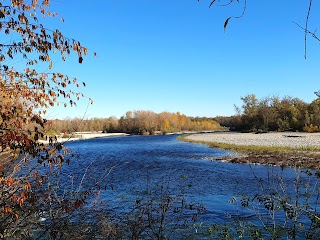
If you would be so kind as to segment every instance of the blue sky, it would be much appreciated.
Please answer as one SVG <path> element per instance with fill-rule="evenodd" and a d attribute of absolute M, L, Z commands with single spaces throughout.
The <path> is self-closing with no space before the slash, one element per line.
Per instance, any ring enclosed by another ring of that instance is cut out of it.
<path fill-rule="evenodd" d="M 122 116 L 127 110 L 143 110 L 180 112 L 190 116 L 205 116 L 230 115 L 234 114 L 234 104 L 241 105 L 240 97 L 253 93 L 260 98 L 272 95 L 297 97 L 309 103 L 317 97 L 312 93 L 320 88 L 320 47 L 318 42 L 309 37 L 307 59 L 304 59 L 304 32 L 292 22 L 304 23 L 308 7 L 308 1 L 248 1 L 246 14 L 240 19 L 231 19 L 225 33 L 223 27 L 224 21 L 229 17 L 241 14 L 242 8 L 241 4 L 225 8 L 217 7 L 208 8 L 210 1 L 184 0 L 164 0 L 160 1 L 146 0 L 111 0 L 81 1 L 69 0 L 64 2 L 54 0 L 53 7 L 65 20 L 64 24 L 57 20 L 50 20 L 49 25 L 60 29 L 65 35 L 75 38 L 88 48 L 91 55 L 84 59 L 84 63 L 79 65 L 76 58 L 69 58 L 66 63 L 55 62 L 56 69 L 87 83 L 87 87 L 81 90 L 84 94 L 94 100 L 94 104 L 90 106 L 86 114 L 87 118 L 97 117 Z M 49 118 L 82 117 L 85 113 L 87 100 L 81 100 L 76 108 L 54 108 L 49 111 Z M 310 28 L 314 30 L 319 19 L 315 12 L 319 5 L 314 5 L 310 18 Z M 97 52 L 97 57 L 93 58 L 93 52 Z"/>

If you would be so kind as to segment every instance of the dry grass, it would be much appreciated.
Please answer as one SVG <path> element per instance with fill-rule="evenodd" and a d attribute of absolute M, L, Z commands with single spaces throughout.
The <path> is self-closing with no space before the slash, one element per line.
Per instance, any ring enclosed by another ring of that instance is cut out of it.
<path fill-rule="evenodd" d="M 0 165 L 5 165 L 11 162 L 12 162 L 12 152 L 10 151 L 4 151 L 6 152 L 1 152 L 0 155 Z"/>

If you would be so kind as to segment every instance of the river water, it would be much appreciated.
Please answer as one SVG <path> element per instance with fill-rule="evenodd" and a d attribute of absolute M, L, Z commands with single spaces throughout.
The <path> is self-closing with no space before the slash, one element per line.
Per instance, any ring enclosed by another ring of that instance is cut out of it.
<path fill-rule="evenodd" d="M 176 196 L 182 196 L 190 203 L 204 204 L 206 210 L 200 217 L 201 221 L 209 224 L 216 223 L 224 223 L 229 220 L 231 216 L 241 216 L 250 219 L 255 217 L 256 213 L 251 210 L 243 208 L 237 204 L 227 202 L 236 196 L 238 200 L 241 195 L 252 196 L 262 191 L 262 182 L 265 189 L 275 183 L 271 176 L 281 176 L 285 185 L 295 182 L 296 174 L 294 170 L 289 168 L 283 170 L 277 167 L 228 163 L 214 160 L 233 154 L 231 152 L 219 149 L 210 148 L 205 145 L 176 141 L 177 135 L 166 135 L 164 136 L 135 136 L 102 138 L 70 142 L 65 144 L 76 156 L 65 170 L 65 174 L 72 174 L 74 183 L 77 188 L 81 181 L 81 187 L 85 188 L 96 185 L 104 189 L 99 197 L 105 201 L 109 212 L 119 215 L 130 211 L 136 201 L 143 198 L 145 193 L 157 189 Z M 287 193 L 291 191 L 287 189 Z"/>

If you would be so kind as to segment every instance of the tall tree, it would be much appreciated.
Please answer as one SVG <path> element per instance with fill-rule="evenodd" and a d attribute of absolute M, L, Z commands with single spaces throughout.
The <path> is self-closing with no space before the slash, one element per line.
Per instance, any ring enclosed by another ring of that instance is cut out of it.
<path fill-rule="evenodd" d="M 44 137 L 42 130 L 46 123 L 45 115 L 46 109 L 56 104 L 58 99 L 64 99 L 64 105 L 75 105 L 75 101 L 84 95 L 79 92 L 71 91 L 70 85 L 79 86 L 76 78 L 71 78 L 64 73 L 54 71 L 52 61 L 52 53 L 59 53 L 62 61 L 65 61 L 69 54 L 75 53 L 78 57 L 78 62 L 82 63 L 84 55 L 89 51 L 77 41 L 66 37 L 57 29 L 49 31 L 41 21 L 43 18 L 59 17 L 57 13 L 50 11 L 50 0 L 39 1 L 35 0 L 26 1 L 20 0 L 5 0 L 0 2 L 0 32 L 1 36 L 0 53 L 0 147 L 0 238 L 24 238 L 31 235 L 38 225 L 39 213 L 49 206 L 49 198 L 51 206 L 55 206 L 62 211 L 64 206 L 54 201 L 55 197 L 53 189 L 47 189 L 44 193 L 41 189 L 46 178 L 40 174 L 37 168 L 44 164 L 53 168 L 62 164 L 68 160 L 66 155 L 67 151 L 61 144 L 51 142 L 47 145 L 40 143 L 39 138 Z M 28 170 L 19 171 L 29 165 L 28 161 L 33 161 L 32 168 Z M 39 71 L 40 67 L 49 69 L 44 72 Z M 10 160 L 10 164 L 4 163 L 3 159 Z"/>

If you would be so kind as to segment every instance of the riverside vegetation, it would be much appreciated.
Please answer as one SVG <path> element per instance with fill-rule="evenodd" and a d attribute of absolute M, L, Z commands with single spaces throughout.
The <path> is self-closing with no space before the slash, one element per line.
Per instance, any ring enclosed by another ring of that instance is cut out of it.
<path fill-rule="evenodd" d="M 64 105 L 75 106 L 77 99 L 84 96 L 79 92 L 69 91 L 85 85 L 61 72 L 53 71 L 53 51 L 64 61 L 73 52 L 80 64 L 84 61 L 84 57 L 89 51 L 76 40 L 65 36 L 58 29 L 48 30 L 37 16 L 55 19 L 60 15 L 50 10 L 51 0 L 40 1 L 35 0 L 25 1 L 5 0 L 0 3 L 0 29 L 2 36 L 0 59 L 0 103 L 0 235 L 1 239 L 78 239 L 99 238 L 120 239 L 123 233 L 130 233 L 130 238 L 135 239 L 151 237 L 165 240 L 169 223 L 165 221 L 167 214 L 176 213 L 180 217 L 187 208 L 194 212 L 194 219 L 190 219 L 191 226 L 201 228 L 201 224 L 197 225 L 196 217 L 203 210 L 202 206 L 190 209 L 182 195 L 173 196 L 163 190 L 157 200 L 148 197 L 143 201 L 137 201 L 134 209 L 122 223 L 116 224 L 106 216 L 99 215 L 101 209 L 95 200 L 101 195 L 102 188 L 98 183 L 83 189 L 83 185 L 73 186 L 73 180 L 60 174 L 60 168 L 67 164 L 71 164 L 75 153 L 70 153 L 61 143 L 55 142 L 46 145 L 39 142 L 39 138 L 44 137 L 48 122 L 45 117 L 46 109 L 64 99 Z M 244 228 L 213 226 L 203 228 L 207 238 L 219 236 L 227 238 L 234 236 L 243 237 L 247 232 L 242 229 L 249 229 L 249 235 L 254 238 L 260 238 L 266 234 L 275 238 L 283 236 L 281 233 L 296 239 L 302 231 L 305 237 L 316 238 L 319 231 L 319 215 L 316 208 L 319 197 L 319 189 L 316 181 L 306 182 L 300 176 L 318 176 L 310 171 L 297 171 L 297 179 L 294 183 L 296 196 L 293 200 L 283 189 L 282 195 L 266 190 L 260 195 L 245 199 L 241 203 L 245 208 L 256 201 L 261 202 L 271 218 L 271 222 L 264 222 L 263 227 L 248 225 Z M 163 132 L 183 129 L 182 125 L 176 124 L 164 118 L 158 130 Z M 282 119 L 279 123 L 282 129 L 288 129 L 299 122 L 298 114 L 292 109 L 289 121 L 289 128 Z M 283 210 L 287 218 L 286 224 L 278 225 L 275 221 L 275 211 Z M 133 131 L 152 133 L 158 129 L 154 125 L 138 128 L 134 125 Z M 309 112 L 307 124 L 316 124 L 316 113 Z M 87 217 L 98 212 L 96 222 L 88 222 Z M 298 220 L 305 213 L 310 224 L 304 224 Z M 129 126 L 135 118 L 129 116 L 122 119 Z M 310 194 L 315 194 L 317 200 L 309 205 Z M 70 181 L 69 188 L 63 188 L 62 183 Z M 269 126 L 269 119 L 263 120 L 264 126 Z M 201 123 L 195 122 L 199 130 L 203 130 Z M 301 194 L 303 194 L 305 202 L 299 203 Z M 38 68 L 51 70 L 47 72 L 39 72 Z M 210 120 L 212 126 L 219 127 L 216 123 Z M 249 113 L 249 117 L 261 116 Z M 245 126 L 244 130 L 252 129 Z"/>
<path fill-rule="evenodd" d="M 215 131 L 224 129 L 212 118 L 188 117 L 180 112 L 174 113 L 166 112 L 156 113 L 152 111 L 141 111 L 129 111 L 119 119 L 115 117 L 104 118 L 82 119 L 78 118 L 61 120 L 57 119 L 48 121 L 46 129 L 48 133 L 54 134 L 61 133 L 70 133 L 80 131 L 80 132 L 89 131 L 101 131 L 109 133 L 122 132 L 124 133 L 146 135 L 162 134 L 187 131 Z"/>
<path fill-rule="evenodd" d="M 259 220 L 254 221 L 233 217 L 233 224 L 216 224 L 208 229 L 211 237 L 222 239 L 247 238 L 254 239 L 318 239 L 320 235 L 320 215 L 318 211 L 320 195 L 319 181 L 320 173 L 320 147 L 313 144 L 309 146 L 263 146 L 255 144 L 238 144 L 222 142 L 215 138 L 213 133 L 210 141 L 204 137 L 194 138 L 186 136 L 179 137 L 179 140 L 209 145 L 209 147 L 227 149 L 239 153 L 235 157 L 220 159 L 235 163 L 239 163 L 272 165 L 273 170 L 267 182 L 257 178 L 256 183 L 262 193 L 230 199 L 230 203 L 242 209 L 249 209 Z M 282 99 L 275 97 L 259 100 L 252 94 L 242 98 L 243 104 L 241 108 L 236 107 L 237 115 L 230 117 L 219 117 L 215 118 L 221 125 L 237 131 L 255 133 L 260 136 L 268 135 L 267 131 L 294 131 L 319 132 L 319 98 L 308 104 L 296 98 L 286 97 Z M 286 182 L 285 167 L 291 167 L 295 173 L 295 180 L 291 182 Z M 300 137 L 298 132 L 288 137 Z M 273 166 L 281 166 L 280 171 Z M 285 220 L 279 220 L 279 216 L 283 216 Z M 242 142 L 246 142 L 244 134 Z"/>
<path fill-rule="evenodd" d="M 318 239 L 320 236 L 320 214 L 318 210 L 319 205 L 320 193 L 319 180 L 320 176 L 319 163 L 319 146 L 314 147 L 268 146 L 245 145 L 225 143 L 215 138 L 213 134 L 209 134 L 212 141 L 208 141 L 208 134 L 199 134 L 201 135 L 180 136 L 178 140 L 204 144 L 214 148 L 228 149 L 237 153 L 234 157 L 219 158 L 215 159 L 238 163 L 272 165 L 267 181 L 256 176 L 255 179 L 257 188 L 261 190 L 259 194 L 248 194 L 230 199 L 229 203 L 234 205 L 240 209 L 246 209 L 252 213 L 255 220 L 234 216 L 229 217 L 232 223 L 220 224 L 215 224 L 204 230 L 210 237 L 220 239 L 233 239 L 237 238 L 252 239 Z M 290 167 L 294 172 L 295 177 L 294 181 L 286 181 L 286 167 Z M 268 133 L 264 133 L 259 135 L 268 135 Z M 243 142 L 246 142 L 244 135 Z M 240 135 L 245 133 L 236 133 Z M 230 138 L 235 134 L 231 134 Z"/>
<path fill-rule="evenodd" d="M 313 101 L 309 104 L 297 98 L 291 97 L 285 97 L 281 98 L 276 96 L 272 97 L 266 97 L 259 100 L 254 93 L 249 95 L 242 97 L 243 105 L 240 107 L 235 107 L 237 114 L 230 117 L 216 117 L 215 120 L 219 122 L 223 126 L 230 128 L 230 130 L 245 132 L 255 132 L 278 131 L 295 131 L 316 132 L 320 132 L 320 99 L 318 98 Z"/>
<path fill-rule="evenodd" d="M 47 108 L 60 104 L 74 106 L 77 100 L 85 96 L 76 90 L 82 86 L 85 87 L 86 83 L 79 83 L 77 79 L 55 70 L 53 63 L 60 58 L 64 62 L 70 54 L 74 54 L 81 65 L 88 50 L 77 40 L 64 36 L 59 29 L 48 29 L 43 25 L 42 18 L 47 18 L 53 24 L 55 19 L 64 21 L 58 13 L 50 11 L 52 1 L 48 0 L 40 2 L 36 0 L 25 1 L 5 0 L 0 3 L 0 31 L 2 35 L 0 58 L 0 194 L 0 239 L 72 239 L 105 238 L 118 239 L 131 234 L 132 239 L 140 238 L 145 231 L 140 230 L 147 229 L 154 238 L 163 239 L 170 223 L 164 220 L 168 214 L 174 212 L 177 216 L 181 216 L 188 206 L 182 196 L 173 196 L 163 191 L 157 200 L 150 198 L 138 203 L 127 219 L 123 220 L 123 224 L 116 224 L 111 221 L 108 216 L 100 214 L 102 207 L 98 200 L 102 190 L 99 183 L 84 187 L 81 180 L 76 187 L 71 177 L 61 174 L 61 169 L 68 165 L 73 163 L 75 153 L 71 153 L 65 146 L 58 142 L 52 141 L 47 144 L 40 143 L 39 139 L 44 138 L 46 133 L 56 131 L 49 128 L 51 123 L 46 118 Z M 206 129 L 219 128 L 219 124 L 210 120 L 192 120 L 181 114 L 164 113 L 154 118 L 163 121 L 158 125 L 154 125 L 144 122 L 140 129 L 133 123 L 133 129 L 129 129 L 131 122 L 135 123 L 135 117 L 125 117 L 119 120 L 119 126 L 127 127 L 129 131 L 149 132 L 156 131 L 158 126 L 160 131 L 175 131 L 187 128 L 187 124 L 200 130 Z M 191 226 L 196 221 L 191 219 L 185 227 Z M 87 217 L 95 215 L 94 221 L 90 221 Z M 201 211 L 194 208 L 195 216 Z M 49 69 L 46 73 L 37 69 Z M 107 124 L 103 130 L 110 130 Z M 81 179 L 85 179 L 85 172 Z M 143 225 L 140 218 L 144 219 Z M 180 203 L 179 207 L 175 206 Z"/>
<path fill-rule="evenodd" d="M 39 238 L 56 239 L 60 238 L 70 231 L 70 219 L 76 215 L 81 216 L 80 208 L 84 203 L 88 195 L 79 189 L 59 194 L 59 168 L 71 161 L 73 155 L 60 143 L 41 144 L 38 140 L 45 135 L 44 129 L 47 122 L 45 118 L 47 109 L 63 101 L 61 104 L 74 106 L 79 98 L 85 97 L 76 89 L 86 85 L 63 73 L 54 70 L 53 61 L 60 59 L 64 62 L 69 55 L 74 54 L 80 64 L 88 51 L 80 42 L 65 36 L 57 29 L 49 30 L 43 25 L 42 18 L 49 18 L 53 23 L 55 18 L 60 20 L 58 13 L 50 10 L 51 0 L 39 1 L 35 0 L 27 1 L 6 0 L 0 2 L 0 30 L 1 34 L 0 55 L 0 194 L 0 239 L 26 239 Z M 37 69 L 48 69 L 48 72 L 42 72 Z M 44 213 L 46 221 L 41 220 Z M 52 53 L 56 53 L 54 58 Z"/>

